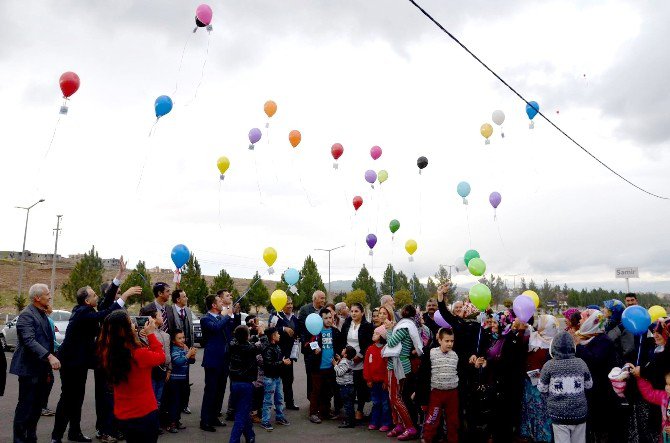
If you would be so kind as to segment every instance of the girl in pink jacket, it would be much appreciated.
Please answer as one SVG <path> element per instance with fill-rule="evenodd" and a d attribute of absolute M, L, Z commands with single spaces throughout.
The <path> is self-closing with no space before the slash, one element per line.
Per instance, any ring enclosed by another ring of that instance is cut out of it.
<path fill-rule="evenodd" d="M 670 443 L 670 411 L 669 407 L 670 387 L 670 372 L 666 373 L 665 376 L 666 385 L 664 390 L 658 390 L 654 389 L 651 383 L 643 378 L 640 377 L 639 367 L 636 367 L 633 372 L 637 378 L 637 382 L 639 390 L 645 400 L 650 403 L 661 406 L 662 418 L 662 434 L 660 442 L 665 443 Z"/>

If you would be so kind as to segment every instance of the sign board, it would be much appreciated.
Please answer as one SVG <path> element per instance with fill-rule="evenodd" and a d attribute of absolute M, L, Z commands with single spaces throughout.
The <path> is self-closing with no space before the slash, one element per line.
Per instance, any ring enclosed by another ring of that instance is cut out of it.
<path fill-rule="evenodd" d="M 554 308 L 558 306 L 558 301 L 554 300 L 551 300 L 546 302 L 547 307 L 552 308 Z"/>
<path fill-rule="evenodd" d="M 637 267 L 619 267 L 621 268 L 616 268 L 615 277 L 618 278 L 639 278 L 639 274 L 638 269 Z"/>

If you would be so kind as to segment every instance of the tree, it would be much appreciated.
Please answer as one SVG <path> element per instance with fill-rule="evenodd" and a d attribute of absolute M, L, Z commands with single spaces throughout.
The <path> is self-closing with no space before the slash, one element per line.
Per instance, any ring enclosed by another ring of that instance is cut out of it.
<path fill-rule="evenodd" d="M 446 294 L 447 302 L 453 302 L 455 298 L 457 285 L 451 281 L 451 275 L 444 266 L 440 265 L 438 271 L 434 276 L 437 279 L 437 286 L 448 285 L 448 289 Z"/>
<path fill-rule="evenodd" d="M 520 285 L 519 294 L 523 293 L 524 292 L 529 289 L 527 285 L 524 277 L 521 277 L 520 280 Z"/>
<path fill-rule="evenodd" d="M 317 290 L 321 290 L 325 293 L 326 289 L 318 270 L 315 262 L 310 255 L 305 260 L 302 268 L 300 272 L 300 279 L 296 285 L 298 292 L 293 298 L 294 306 L 296 309 L 308 302 L 311 302 L 313 293 Z"/>
<path fill-rule="evenodd" d="M 208 310 L 205 305 L 205 299 L 208 294 L 208 289 L 206 281 L 202 274 L 200 266 L 194 254 L 191 254 L 189 259 L 185 266 L 185 270 L 181 274 L 181 281 L 179 285 L 187 294 L 191 302 L 192 306 L 197 306 L 201 313 L 205 314 Z"/>
<path fill-rule="evenodd" d="M 20 314 L 22 310 L 26 307 L 26 301 L 27 301 L 25 296 L 17 294 L 14 298 L 14 304 L 17 309 L 17 313 L 19 313 Z"/>
<path fill-rule="evenodd" d="M 225 290 L 230 291 L 234 302 L 238 300 L 240 296 L 239 292 L 235 286 L 235 282 L 225 269 L 221 269 L 218 275 L 214 277 L 212 283 L 209 288 L 210 294 L 216 294 L 220 290 Z M 241 299 L 239 303 L 241 307 L 242 312 L 248 312 L 251 306 L 246 297 Z"/>
<path fill-rule="evenodd" d="M 412 290 L 415 303 L 424 308 L 429 297 L 425 287 L 421 283 L 415 273 L 412 277 L 410 281 L 410 289 Z"/>
<path fill-rule="evenodd" d="M 403 289 L 407 290 L 411 290 L 407 276 L 401 271 L 397 273 L 397 276 L 396 283 L 395 288 L 394 288 L 396 292 Z"/>
<path fill-rule="evenodd" d="M 394 294 L 394 302 L 396 309 L 400 310 L 406 305 L 410 304 L 413 305 L 415 304 L 410 291 L 406 289 L 401 289 Z"/>
<path fill-rule="evenodd" d="M 356 279 L 352 284 L 352 289 L 355 290 L 359 289 L 364 291 L 367 296 L 367 303 L 373 308 L 379 306 L 379 296 L 376 283 L 373 277 L 369 273 L 365 265 L 363 265 Z"/>
<path fill-rule="evenodd" d="M 388 264 L 386 269 L 383 275 L 383 279 L 380 284 L 380 288 L 381 294 L 392 294 L 398 289 L 396 285 L 397 285 L 397 275 L 392 265 L 393 264 Z"/>
<path fill-rule="evenodd" d="M 353 303 L 361 303 L 364 307 L 368 305 L 368 301 L 366 292 L 361 289 L 357 289 L 350 292 L 346 295 L 344 301 L 350 308 Z"/>
<path fill-rule="evenodd" d="M 92 249 L 81 258 L 75 265 L 68 279 L 63 285 L 61 289 L 65 299 L 71 302 L 76 302 L 76 293 L 81 287 L 89 286 L 95 290 L 99 289 L 103 281 L 104 266 L 93 245 Z"/>
<path fill-rule="evenodd" d="M 429 296 L 430 297 L 435 297 L 437 293 L 437 286 L 433 280 L 432 277 L 429 277 L 427 283 L 426 289 Z"/>
<path fill-rule="evenodd" d="M 257 270 L 250 284 L 251 285 L 247 292 L 246 298 L 250 304 L 250 305 L 255 307 L 256 313 L 257 315 L 259 311 L 259 307 L 263 306 L 267 306 L 270 302 L 270 298 L 269 293 L 267 288 L 262 281 L 256 282 L 261 279 L 260 275 Z"/>
<path fill-rule="evenodd" d="M 133 297 L 128 300 L 128 304 L 140 303 L 142 306 L 146 303 L 153 301 L 154 298 L 151 283 L 151 278 L 146 268 L 145 262 L 140 260 L 122 284 L 120 288 L 122 293 L 131 287 L 136 286 L 142 286 L 142 292 L 139 296 Z"/>

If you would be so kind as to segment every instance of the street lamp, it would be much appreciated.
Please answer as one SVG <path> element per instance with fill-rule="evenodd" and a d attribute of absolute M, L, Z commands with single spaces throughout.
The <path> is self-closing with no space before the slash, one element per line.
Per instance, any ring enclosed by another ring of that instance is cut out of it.
<path fill-rule="evenodd" d="M 330 301 L 331 283 L 331 252 L 338 249 L 342 248 L 346 245 L 342 245 L 337 247 L 329 249 L 322 249 L 316 248 L 315 250 L 328 252 L 328 297 L 327 297 Z"/>
<path fill-rule="evenodd" d="M 25 253 L 27 232 L 29 213 L 30 209 L 31 209 L 38 204 L 45 201 L 44 199 L 41 199 L 28 207 L 22 207 L 16 206 L 17 209 L 22 209 L 26 210 L 26 219 L 24 233 L 23 245 L 21 253 L 21 257 L 19 279 L 18 296 L 20 299 L 22 292 L 23 277 L 24 267 Z"/>

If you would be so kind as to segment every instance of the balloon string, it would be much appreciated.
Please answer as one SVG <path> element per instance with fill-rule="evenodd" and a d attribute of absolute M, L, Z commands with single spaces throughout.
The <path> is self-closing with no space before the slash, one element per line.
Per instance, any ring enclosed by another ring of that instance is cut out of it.
<path fill-rule="evenodd" d="M 218 224 L 220 230 L 221 228 L 221 185 L 222 187 L 221 182 L 223 180 L 219 180 L 218 201 Z"/>
<path fill-rule="evenodd" d="M 257 162 L 256 155 L 254 150 L 252 154 L 254 159 L 255 171 L 256 171 L 257 187 L 259 195 L 259 201 L 262 206 L 263 204 L 263 203 L 260 185 L 259 178 Z"/>
<path fill-rule="evenodd" d="M 57 130 L 58 129 L 62 114 L 61 115 L 60 113 L 53 131 L 51 139 L 48 145 L 47 151 L 44 155 L 44 160 L 47 157 L 54 141 Z"/>
<path fill-rule="evenodd" d="M 639 366 L 640 364 L 640 358 L 642 346 L 642 341 L 643 335 L 640 335 L 639 346 L 638 351 L 637 362 L 636 366 Z"/>
<path fill-rule="evenodd" d="M 476 351 L 476 355 L 478 355 L 479 354 L 480 344 L 481 335 L 482 327 L 480 322 L 479 329 L 478 338 Z"/>
<path fill-rule="evenodd" d="M 145 167 L 146 164 L 148 160 L 149 154 L 151 150 L 151 144 L 148 149 L 146 151 L 144 160 L 142 164 L 139 178 L 138 183 L 136 188 L 136 192 L 139 190 L 141 182 L 142 182 L 143 174 Z M 158 117 L 152 126 L 152 127 L 149 133 L 148 137 L 151 137 L 155 132 L 159 120 Z"/>
<path fill-rule="evenodd" d="M 198 92 L 203 80 L 204 76 L 205 69 L 207 64 L 210 45 L 211 39 L 211 33 L 208 33 L 208 37 L 207 44 L 206 53 L 201 72 L 201 75 L 198 84 L 197 84 L 194 96 L 185 106 L 189 106 L 191 103 L 197 99 Z"/>
<path fill-rule="evenodd" d="M 501 233 L 499 225 L 497 221 L 495 221 L 496 226 L 499 238 L 502 245 L 504 249 L 506 249 Z"/>
<path fill-rule="evenodd" d="M 468 232 L 469 238 L 470 250 L 472 247 L 471 232 L 470 228 L 469 215 L 469 210 L 467 205 L 465 205 L 466 217 Z"/>
<path fill-rule="evenodd" d="M 190 33 L 188 38 L 187 38 L 181 54 L 178 70 L 175 83 L 175 88 L 172 95 L 175 96 L 178 90 L 179 79 L 182 68 L 183 62 L 184 57 L 186 49 L 190 41 L 193 34 L 194 33 Z"/>

